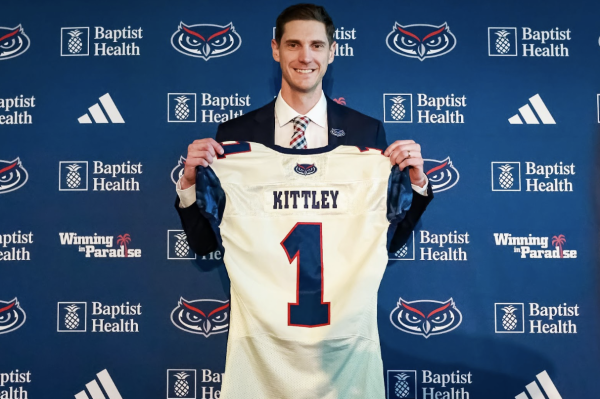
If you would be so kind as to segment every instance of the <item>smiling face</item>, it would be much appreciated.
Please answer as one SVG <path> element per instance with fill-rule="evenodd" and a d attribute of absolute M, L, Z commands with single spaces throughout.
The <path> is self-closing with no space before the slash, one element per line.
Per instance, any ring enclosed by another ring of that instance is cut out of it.
<path fill-rule="evenodd" d="M 327 38 L 325 24 L 312 20 L 294 20 L 285 24 L 283 34 L 279 46 L 276 40 L 272 40 L 273 59 L 280 63 L 282 72 L 282 92 L 288 92 L 313 93 L 317 90 L 321 90 L 322 79 L 326 72 L 328 64 L 333 63 L 336 43 L 334 42 L 330 45 Z"/>

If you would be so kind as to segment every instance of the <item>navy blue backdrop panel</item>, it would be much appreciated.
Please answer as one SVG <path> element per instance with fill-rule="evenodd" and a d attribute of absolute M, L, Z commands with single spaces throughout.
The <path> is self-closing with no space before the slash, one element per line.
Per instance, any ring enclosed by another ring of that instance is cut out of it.
<path fill-rule="evenodd" d="M 189 249 L 174 208 L 175 186 L 191 140 L 214 136 L 219 123 L 247 113 L 274 99 L 281 84 L 280 66 L 272 59 L 270 46 L 276 17 L 291 2 L 88 2 L 63 0 L 5 2 L 0 16 L 0 194 L 0 398 L 219 398 L 227 343 L 229 285 L 220 250 L 201 258 Z M 597 229 L 597 166 L 600 84 L 599 3 L 581 1 L 433 1 L 425 2 L 393 1 L 372 2 L 328 1 L 324 4 L 336 23 L 337 54 L 324 79 L 324 92 L 340 103 L 383 121 L 389 142 L 408 138 L 421 143 L 426 171 L 436 196 L 408 244 L 391 256 L 379 293 L 378 323 L 384 363 L 387 398 L 458 399 L 595 398 L 600 370 Z"/>

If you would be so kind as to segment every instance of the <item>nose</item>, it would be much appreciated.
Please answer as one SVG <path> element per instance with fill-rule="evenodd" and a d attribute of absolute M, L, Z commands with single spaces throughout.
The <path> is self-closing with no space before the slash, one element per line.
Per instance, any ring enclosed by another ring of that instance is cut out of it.
<path fill-rule="evenodd" d="M 298 60 L 303 63 L 308 64 L 312 62 L 312 50 L 309 44 L 305 46 L 303 46 L 300 52 Z"/>

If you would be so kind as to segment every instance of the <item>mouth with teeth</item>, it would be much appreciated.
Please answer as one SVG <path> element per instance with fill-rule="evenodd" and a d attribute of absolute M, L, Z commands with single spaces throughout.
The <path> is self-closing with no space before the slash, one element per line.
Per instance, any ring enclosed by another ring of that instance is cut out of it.
<path fill-rule="evenodd" d="M 303 74 L 309 74 L 315 71 L 315 69 L 302 69 L 292 68 L 297 72 Z"/>

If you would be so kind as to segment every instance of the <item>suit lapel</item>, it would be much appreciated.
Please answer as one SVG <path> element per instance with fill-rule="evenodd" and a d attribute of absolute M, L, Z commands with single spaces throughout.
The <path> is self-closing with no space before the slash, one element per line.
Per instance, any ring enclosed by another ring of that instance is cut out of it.
<path fill-rule="evenodd" d="M 342 105 L 338 104 L 327 96 L 326 95 L 327 105 L 327 113 L 328 133 L 327 131 L 328 139 L 328 144 L 333 146 L 346 145 L 348 141 L 347 128 L 344 124 L 341 112 L 340 113 Z"/>
<path fill-rule="evenodd" d="M 273 146 L 275 142 L 275 113 L 274 109 L 275 105 L 275 99 L 272 102 L 264 106 L 258 110 L 255 116 L 255 123 L 252 134 L 253 140 L 255 142 L 264 144 L 268 146 Z"/>

